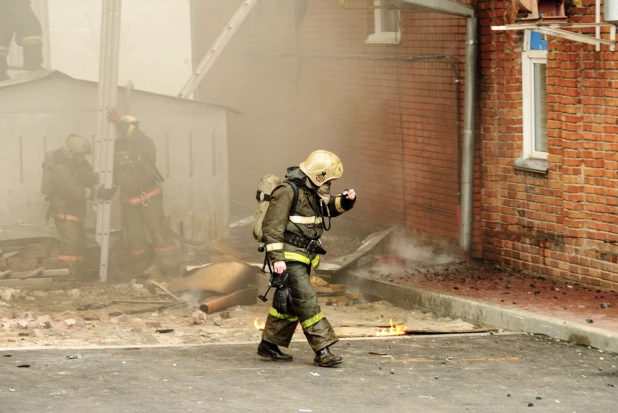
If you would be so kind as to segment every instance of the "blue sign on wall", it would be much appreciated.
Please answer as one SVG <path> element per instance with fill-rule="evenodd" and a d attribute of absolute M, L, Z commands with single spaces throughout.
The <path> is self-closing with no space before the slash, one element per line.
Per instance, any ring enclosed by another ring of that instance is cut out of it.
<path fill-rule="evenodd" d="M 538 32 L 532 31 L 531 30 L 530 37 L 530 49 L 533 50 L 547 50 L 547 41 L 543 39 L 542 34 Z"/>

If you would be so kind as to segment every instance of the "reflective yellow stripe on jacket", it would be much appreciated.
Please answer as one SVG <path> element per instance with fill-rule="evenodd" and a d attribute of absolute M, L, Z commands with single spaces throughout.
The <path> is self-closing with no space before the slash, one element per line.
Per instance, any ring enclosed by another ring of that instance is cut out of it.
<path fill-rule="evenodd" d="M 284 252 L 284 258 L 287 260 L 301 262 L 307 265 L 312 265 L 310 266 L 315 267 L 319 264 L 320 256 L 318 255 L 316 256 L 312 262 L 310 258 L 298 253 L 292 252 L 286 252 L 288 251 Z"/>

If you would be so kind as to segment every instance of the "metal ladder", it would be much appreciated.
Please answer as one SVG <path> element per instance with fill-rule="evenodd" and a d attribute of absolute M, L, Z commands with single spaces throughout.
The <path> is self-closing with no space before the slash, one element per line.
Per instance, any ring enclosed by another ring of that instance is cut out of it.
<path fill-rule="evenodd" d="M 99 174 L 99 184 L 107 188 L 112 188 L 114 157 L 114 147 L 116 136 L 116 126 L 107 120 L 107 109 L 117 107 L 119 52 L 122 0 L 104 0 L 102 16 L 99 68 L 99 79 L 97 100 L 98 106 L 98 131 L 95 144 L 94 170 Z M 102 283 L 107 281 L 108 269 L 111 216 L 111 201 L 98 200 L 95 204 L 97 212 L 96 229 L 96 239 L 100 246 L 100 258 L 99 279 Z"/>
<path fill-rule="evenodd" d="M 212 67 L 240 26 L 249 14 L 259 0 L 245 0 L 220 34 L 212 46 L 199 63 L 194 73 L 190 78 L 181 91 L 178 96 L 184 98 L 190 98 L 197 88 L 205 76 Z"/>

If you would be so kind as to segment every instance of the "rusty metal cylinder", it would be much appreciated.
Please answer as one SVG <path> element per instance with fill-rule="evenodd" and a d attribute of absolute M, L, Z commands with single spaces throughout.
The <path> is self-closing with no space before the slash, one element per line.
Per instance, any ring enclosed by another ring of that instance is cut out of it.
<path fill-rule="evenodd" d="M 248 288 L 223 296 L 214 299 L 210 299 L 204 302 L 200 306 L 200 310 L 207 314 L 211 314 L 225 310 L 236 305 L 252 305 L 256 304 L 257 294 L 257 287 L 250 285 Z"/>

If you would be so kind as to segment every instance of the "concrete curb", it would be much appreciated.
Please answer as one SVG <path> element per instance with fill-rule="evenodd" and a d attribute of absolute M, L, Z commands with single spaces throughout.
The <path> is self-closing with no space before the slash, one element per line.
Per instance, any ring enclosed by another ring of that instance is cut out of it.
<path fill-rule="evenodd" d="M 521 331 L 529 333 L 540 334 L 581 345 L 591 346 L 606 351 L 618 352 L 618 333 L 578 324 L 556 318 L 543 316 L 527 311 L 510 309 L 474 300 L 412 286 L 395 284 L 362 277 L 349 272 L 340 275 L 342 283 L 347 284 L 351 288 L 362 292 L 369 301 L 384 300 L 403 308 L 424 310 L 432 312 L 441 317 L 460 318 L 465 321 L 479 325 L 489 325 L 513 331 Z"/>

